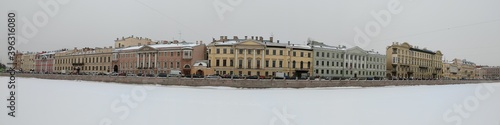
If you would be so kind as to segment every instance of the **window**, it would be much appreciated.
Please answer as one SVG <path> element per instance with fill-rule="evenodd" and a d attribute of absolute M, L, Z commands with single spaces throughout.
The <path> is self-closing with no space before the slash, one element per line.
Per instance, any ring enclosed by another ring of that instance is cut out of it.
<path fill-rule="evenodd" d="M 177 56 L 180 56 L 180 52 L 181 51 L 177 52 Z"/>
<path fill-rule="evenodd" d="M 239 54 L 243 54 L 243 49 L 239 49 Z"/>
<path fill-rule="evenodd" d="M 259 55 L 261 54 L 261 50 L 256 50 L 256 54 Z"/>
<path fill-rule="evenodd" d="M 259 60 L 257 60 L 256 64 L 257 68 L 261 68 L 261 67 L 260 64 L 261 66 L 261 61 Z"/>
<path fill-rule="evenodd" d="M 266 55 L 269 55 L 269 50 L 266 50 Z"/>
<path fill-rule="evenodd" d="M 250 59 L 248 59 L 247 68 L 252 68 L 252 64 L 251 66 L 252 63 L 252 60 Z"/>
<path fill-rule="evenodd" d="M 242 67 L 243 63 L 243 60 L 239 60 L 239 68 L 244 68 Z"/>
<path fill-rule="evenodd" d="M 173 68 L 173 64 L 174 66 L 173 62 L 170 62 L 170 68 Z"/>
<path fill-rule="evenodd" d="M 295 59 L 292 63 L 292 68 L 296 68 L 296 62 Z"/>
<path fill-rule="evenodd" d="M 180 66 L 180 62 L 177 62 L 176 67 L 177 68 L 181 67 Z"/>
<path fill-rule="evenodd" d="M 254 50 L 248 49 L 247 52 L 248 54 L 252 54 L 252 51 Z"/>
<path fill-rule="evenodd" d="M 227 53 L 227 49 L 224 48 L 223 50 L 223 54 L 226 54 Z"/>
<path fill-rule="evenodd" d="M 276 50 L 273 50 L 273 55 L 276 55 Z"/>
<path fill-rule="evenodd" d="M 321 54 L 323 58 L 325 55 L 325 53 L 323 52 Z"/>
<path fill-rule="evenodd" d="M 280 50 L 279 54 L 282 55 L 283 55 L 283 50 Z"/>
<path fill-rule="evenodd" d="M 216 54 L 220 54 L 220 49 L 216 49 Z"/>
<path fill-rule="evenodd" d="M 216 65 L 217 67 L 221 65 L 220 64 L 219 61 L 221 61 L 217 59 L 216 61 Z"/>
<path fill-rule="evenodd" d="M 276 61 L 273 60 L 272 62 L 272 66 L 273 68 L 276 67 Z"/>
<path fill-rule="evenodd" d="M 311 53 L 308 53 L 308 57 L 310 58 L 311 57 Z"/>
<path fill-rule="evenodd" d="M 269 67 L 269 60 L 266 60 L 265 63 L 265 67 Z"/>
<path fill-rule="evenodd" d="M 320 53 L 318 51 L 316 54 L 316 57 L 319 57 L 320 55 Z"/>
<path fill-rule="evenodd" d="M 294 50 L 293 54 L 294 58 L 296 56 L 296 52 Z"/>
<path fill-rule="evenodd" d="M 226 60 L 222 60 L 223 62 L 222 61 L 223 65 L 222 63 L 223 67 L 224 67 L 228 66 L 226 64 Z"/>
<path fill-rule="evenodd" d="M 283 61 L 279 61 L 279 67 L 282 68 L 283 66 Z"/>
<path fill-rule="evenodd" d="M 304 52 L 300 52 L 300 57 L 304 57 Z"/>
<path fill-rule="evenodd" d="M 174 52 L 170 52 L 170 56 L 173 56 L 174 54 Z"/>
<path fill-rule="evenodd" d="M 230 54 L 234 54 L 234 50 L 232 49 L 230 49 Z"/>
<path fill-rule="evenodd" d="M 230 61 L 230 66 L 233 67 L 234 66 L 233 62 L 234 63 L 232 59 Z"/>

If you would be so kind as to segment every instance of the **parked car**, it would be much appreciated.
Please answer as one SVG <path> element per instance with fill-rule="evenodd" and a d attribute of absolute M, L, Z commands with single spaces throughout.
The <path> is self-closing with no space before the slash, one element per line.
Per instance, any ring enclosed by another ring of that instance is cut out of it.
<path fill-rule="evenodd" d="M 120 74 L 118 73 L 115 72 L 111 73 L 111 76 L 118 76 Z"/>
<path fill-rule="evenodd" d="M 142 77 L 143 75 L 143 73 L 138 73 L 137 76 Z"/>
<path fill-rule="evenodd" d="M 209 79 L 220 79 L 221 77 L 217 75 L 210 75 L 205 78 Z"/>
<path fill-rule="evenodd" d="M 136 76 L 136 74 L 129 73 L 127 74 L 125 75 L 127 76 Z"/>
<path fill-rule="evenodd" d="M 146 74 L 146 77 L 155 77 L 155 74 Z"/>
<path fill-rule="evenodd" d="M 159 72 L 158 77 L 167 77 L 167 74 L 165 73 L 160 73 Z"/>

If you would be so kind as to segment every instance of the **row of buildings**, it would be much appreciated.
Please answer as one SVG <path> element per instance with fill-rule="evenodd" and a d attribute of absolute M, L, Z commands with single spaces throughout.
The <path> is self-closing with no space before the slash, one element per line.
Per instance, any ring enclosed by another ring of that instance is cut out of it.
<path fill-rule="evenodd" d="M 477 66 L 473 63 L 466 60 L 455 59 L 449 62 L 442 59 L 443 55 L 440 51 L 432 51 L 405 43 L 394 43 L 388 47 L 385 55 L 371 50 L 367 50 L 357 47 L 348 48 L 344 46 L 333 46 L 315 41 L 308 41 L 306 45 L 296 44 L 274 40 L 272 36 L 268 39 L 258 36 L 247 36 L 243 38 L 222 36 L 218 39 L 213 39 L 211 43 L 205 44 L 200 40 L 193 43 L 177 41 L 154 41 L 148 38 L 130 36 L 115 39 L 115 46 L 104 47 L 64 49 L 37 53 L 16 53 L 15 68 L 24 72 L 51 73 L 107 73 L 112 72 L 138 74 L 136 73 L 151 74 L 168 73 L 179 70 L 182 74 L 211 75 L 215 74 L 222 75 L 257 76 L 274 77 L 277 73 L 290 77 L 306 78 L 310 76 L 335 79 L 344 78 L 379 79 L 385 78 L 392 79 L 471 79 L 498 78 L 498 67 Z"/>

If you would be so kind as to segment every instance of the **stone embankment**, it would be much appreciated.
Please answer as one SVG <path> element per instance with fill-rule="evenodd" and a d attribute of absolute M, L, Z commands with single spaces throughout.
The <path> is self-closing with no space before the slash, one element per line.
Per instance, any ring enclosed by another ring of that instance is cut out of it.
<path fill-rule="evenodd" d="M 257 80 L 259 79 L 216 79 L 194 78 L 177 78 L 147 77 L 103 76 L 77 75 L 66 75 L 44 74 L 16 74 L 16 78 L 23 77 L 46 79 L 69 80 L 98 81 L 96 82 L 111 82 L 129 84 L 155 84 L 166 85 L 189 86 L 220 86 L 242 88 L 305 88 L 328 87 L 372 87 L 395 86 L 404 86 L 427 85 L 441 85 L 462 84 L 485 83 L 500 83 L 500 81 L 484 80 L 372 80 L 341 80 L 343 81 L 335 80 L 303 80 L 263 79 Z M 0 76 L 10 76 L 9 74 L 3 73 Z"/>

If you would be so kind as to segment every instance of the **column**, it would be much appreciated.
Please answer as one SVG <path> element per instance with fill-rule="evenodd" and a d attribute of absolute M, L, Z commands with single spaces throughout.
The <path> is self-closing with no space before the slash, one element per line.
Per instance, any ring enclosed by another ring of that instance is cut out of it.
<path fill-rule="evenodd" d="M 139 67 L 139 54 L 137 52 L 136 57 L 137 57 L 136 61 L 137 63 L 136 64 L 136 68 Z"/>
<path fill-rule="evenodd" d="M 155 54 L 155 58 L 154 56 L 155 60 L 154 64 L 155 62 L 154 68 L 157 69 L 158 69 L 157 65 L 158 66 L 157 58 L 158 60 L 158 53 L 153 53 Z M 156 70 L 155 74 L 158 74 L 158 70 Z"/>
<path fill-rule="evenodd" d="M 239 59 L 238 60 L 238 55 L 239 49 L 238 51 L 235 47 L 234 50 L 235 57 L 233 62 L 234 64 L 233 68 L 236 67 L 238 67 Z M 234 74 L 237 74 L 235 72 L 237 71 L 233 71 Z"/>
<path fill-rule="evenodd" d="M 243 67 L 244 68 L 246 69 L 247 67 L 248 69 L 247 65 L 248 61 L 247 63 L 247 49 L 244 49 L 243 53 L 244 51 L 244 54 L 243 65 L 242 63 Z"/>
<path fill-rule="evenodd" d="M 253 52 L 252 67 L 256 67 L 256 49 L 254 49 Z"/>
<path fill-rule="evenodd" d="M 151 67 L 151 53 L 148 53 L 148 67 Z"/>
<path fill-rule="evenodd" d="M 265 68 L 264 60 L 266 59 L 264 57 L 265 53 L 265 49 L 260 50 L 261 52 L 262 59 L 261 60 L 261 68 Z"/>
<path fill-rule="evenodd" d="M 144 70 L 145 64 L 145 57 L 144 53 L 140 55 L 142 55 L 142 61 L 143 59 L 142 66 Z"/>

